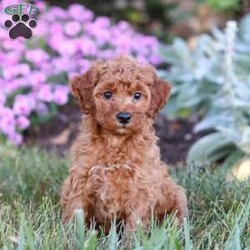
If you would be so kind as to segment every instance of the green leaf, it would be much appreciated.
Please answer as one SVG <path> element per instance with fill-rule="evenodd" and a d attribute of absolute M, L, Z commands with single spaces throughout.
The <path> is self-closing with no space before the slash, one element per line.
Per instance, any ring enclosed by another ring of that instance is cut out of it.
<path fill-rule="evenodd" d="M 220 159 L 226 155 L 226 154 L 232 150 L 233 145 L 233 141 L 226 137 L 222 134 L 220 132 L 216 132 L 211 134 L 210 134 L 202 138 L 195 143 L 193 145 L 188 153 L 187 160 L 188 163 L 202 164 L 207 163 L 205 164 L 211 163 Z"/>
<path fill-rule="evenodd" d="M 184 218 L 184 228 L 185 244 L 185 248 L 183 249 L 188 250 L 192 250 L 192 246 L 190 236 L 190 230 L 189 225 L 186 218 Z"/>
<path fill-rule="evenodd" d="M 115 219 L 112 223 L 111 229 L 109 235 L 109 242 L 110 240 L 109 246 L 109 250 L 116 250 L 117 248 L 117 242 L 118 240 L 116 230 L 116 228 Z"/>
<path fill-rule="evenodd" d="M 21 217 L 21 224 L 19 236 L 18 246 L 18 250 L 23 250 L 27 249 L 25 247 L 25 239 L 24 224 L 24 214 L 22 214 Z"/>
<path fill-rule="evenodd" d="M 228 155 L 225 159 L 223 163 L 220 167 L 221 168 L 223 168 L 228 171 L 229 169 L 230 171 L 232 167 L 241 159 L 242 159 L 245 154 L 240 150 L 236 148 L 232 151 L 232 153 Z"/>
<path fill-rule="evenodd" d="M 89 237 L 88 238 L 85 242 L 84 246 L 84 250 L 95 250 L 97 246 L 98 242 L 97 235 L 97 231 L 93 230 L 90 233 Z"/>
<path fill-rule="evenodd" d="M 248 200 L 237 219 L 235 224 L 234 228 L 229 236 L 227 241 L 225 244 L 225 250 L 241 250 L 241 243 L 240 236 L 243 232 L 249 220 L 250 210 L 250 200 Z"/>
<path fill-rule="evenodd" d="M 77 209 L 75 213 L 76 225 L 76 234 L 78 245 L 78 249 L 84 249 L 85 228 L 84 223 L 84 217 L 83 210 L 81 209 Z"/>
<path fill-rule="evenodd" d="M 246 126 L 243 131 L 242 133 L 242 137 L 240 143 L 238 145 L 241 150 L 248 154 L 250 154 L 250 126 Z"/>

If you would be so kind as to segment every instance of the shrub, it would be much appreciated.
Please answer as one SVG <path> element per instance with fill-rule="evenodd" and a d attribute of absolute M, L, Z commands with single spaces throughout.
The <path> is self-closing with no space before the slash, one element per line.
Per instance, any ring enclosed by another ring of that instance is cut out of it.
<path fill-rule="evenodd" d="M 56 112 L 57 106 L 66 104 L 69 100 L 69 89 L 67 85 L 68 77 L 78 73 L 82 73 L 87 70 L 93 60 L 97 59 L 105 59 L 120 54 L 131 54 L 141 61 L 148 61 L 155 65 L 159 64 L 159 58 L 157 50 L 158 41 L 155 37 L 145 36 L 139 33 L 135 32 L 127 22 L 122 21 L 116 24 L 112 24 L 111 20 L 107 17 L 95 17 L 93 12 L 81 5 L 77 4 L 72 4 L 66 9 L 55 7 L 47 8 L 43 2 L 38 2 L 40 13 L 38 20 L 38 25 L 31 40 L 24 41 L 24 39 L 11 40 L 8 36 L 8 31 L 2 28 L 0 30 L 0 58 L 1 62 L 0 77 L 0 84 L 1 88 L 0 99 L 0 135 L 7 137 L 9 141 L 18 145 L 23 141 L 22 132 L 37 122 L 46 121 L 50 116 Z M 0 13 L 1 24 L 10 17 L 3 13 Z M 2 1 L 0 5 L 1 9 L 9 5 L 9 1 Z"/>
<path fill-rule="evenodd" d="M 164 76 L 172 81 L 174 85 L 171 103 L 171 110 L 172 116 L 187 115 L 194 113 L 198 113 L 203 118 L 195 127 L 195 132 L 206 131 L 214 131 L 205 137 L 204 137 L 194 144 L 189 153 L 188 161 L 193 162 L 205 162 L 210 163 L 226 157 L 230 165 L 245 155 L 250 154 L 250 80 L 249 76 L 250 62 L 250 34 L 249 30 L 250 20 L 250 14 L 240 22 L 238 32 L 236 23 L 232 21 L 228 22 L 225 33 L 217 29 L 212 32 L 213 36 L 205 35 L 200 36 L 197 40 L 197 44 L 194 50 L 191 50 L 183 40 L 177 39 L 172 46 L 162 49 L 163 60 L 172 65 L 169 71 L 159 72 Z"/>

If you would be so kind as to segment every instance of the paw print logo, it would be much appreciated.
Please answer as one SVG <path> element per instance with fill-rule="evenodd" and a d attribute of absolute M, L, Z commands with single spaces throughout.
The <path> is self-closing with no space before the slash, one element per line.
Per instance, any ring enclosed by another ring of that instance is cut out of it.
<path fill-rule="evenodd" d="M 36 20 L 32 19 L 30 21 L 30 17 L 26 14 L 23 14 L 20 20 L 20 16 L 18 14 L 14 14 L 12 17 L 12 22 L 11 20 L 7 20 L 4 22 L 4 26 L 9 29 L 9 37 L 12 39 L 14 39 L 21 36 L 27 39 L 31 38 L 32 36 L 32 28 L 35 28 L 37 24 Z"/>

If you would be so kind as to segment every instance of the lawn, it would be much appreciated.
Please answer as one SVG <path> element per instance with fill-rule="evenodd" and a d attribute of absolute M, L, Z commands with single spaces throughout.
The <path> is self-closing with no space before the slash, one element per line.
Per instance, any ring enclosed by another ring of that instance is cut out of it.
<path fill-rule="evenodd" d="M 84 228 L 81 210 L 77 215 L 74 223 L 63 225 L 60 218 L 59 193 L 63 180 L 67 174 L 69 163 L 68 157 L 60 157 L 54 153 L 48 153 L 36 148 L 31 149 L 23 148 L 16 149 L 12 148 L 0 148 L 1 153 L 0 164 L 0 249 L 126 249 L 125 242 L 113 228 L 107 237 L 100 232 Z M 227 182 L 225 178 L 225 170 L 218 168 L 196 168 L 192 166 L 170 167 L 171 172 L 178 182 L 186 188 L 189 199 L 189 220 L 184 222 L 183 228 L 177 228 L 172 224 L 173 218 L 167 218 L 162 225 L 157 227 L 153 221 L 147 233 L 139 228 L 132 241 L 133 249 L 230 249 L 234 250 L 241 249 L 250 249 L 250 205 L 249 198 L 250 182 L 239 182 L 235 181 Z"/>

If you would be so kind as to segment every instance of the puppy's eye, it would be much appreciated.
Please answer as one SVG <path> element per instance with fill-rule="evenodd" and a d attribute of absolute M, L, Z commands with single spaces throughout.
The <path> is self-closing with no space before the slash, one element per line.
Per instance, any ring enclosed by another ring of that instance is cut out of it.
<path fill-rule="evenodd" d="M 141 93 L 139 92 L 135 92 L 133 97 L 135 100 L 139 100 L 141 97 Z"/>
<path fill-rule="evenodd" d="M 112 97 L 112 93 L 109 91 L 106 92 L 105 91 L 103 95 L 105 99 L 110 99 Z"/>

